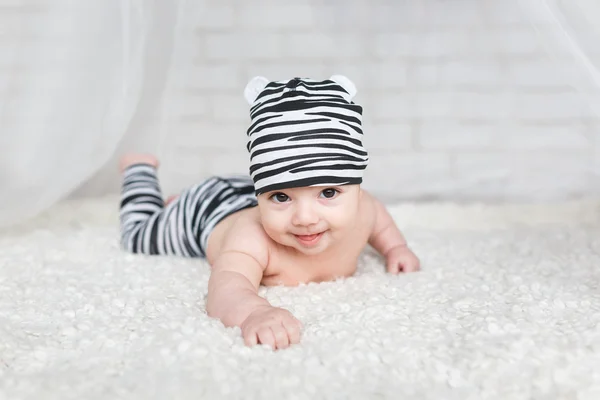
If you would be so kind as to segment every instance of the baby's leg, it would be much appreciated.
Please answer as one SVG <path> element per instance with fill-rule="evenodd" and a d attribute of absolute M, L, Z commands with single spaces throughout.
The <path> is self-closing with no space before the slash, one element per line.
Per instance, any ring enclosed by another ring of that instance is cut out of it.
<path fill-rule="evenodd" d="M 185 208 L 178 202 L 174 202 L 165 207 L 156 172 L 158 162 L 153 156 L 139 155 L 130 155 L 122 158 L 121 167 L 123 178 L 122 196 L 120 213 L 121 229 L 121 245 L 127 251 L 152 255 L 175 255 L 189 257 L 198 257 L 202 255 L 191 228 L 191 215 L 186 215 Z"/>

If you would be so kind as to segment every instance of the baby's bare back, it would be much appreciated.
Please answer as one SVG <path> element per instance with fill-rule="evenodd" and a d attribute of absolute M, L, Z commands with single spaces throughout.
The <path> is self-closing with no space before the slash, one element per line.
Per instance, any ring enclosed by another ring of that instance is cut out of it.
<path fill-rule="evenodd" d="M 207 260 L 212 265 L 217 258 L 225 251 L 235 251 L 246 247 L 251 240 L 253 245 L 267 250 L 268 254 L 268 261 L 261 282 L 264 286 L 273 286 L 280 285 L 293 286 L 303 283 L 328 281 L 353 275 L 356 271 L 358 258 L 367 243 L 373 227 L 374 213 L 372 205 L 367 200 L 361 204 L 356 220 L 356 225 L 347 231 L 343 237 L 324 252 L 315 256 L 308 256 L 295 249 L 277 243 L 268 236 L 261 225 L 258 207 L 251 208 L 242 210 L 226 218 L 218 224 L 210 236 L 207 248 Z"/>

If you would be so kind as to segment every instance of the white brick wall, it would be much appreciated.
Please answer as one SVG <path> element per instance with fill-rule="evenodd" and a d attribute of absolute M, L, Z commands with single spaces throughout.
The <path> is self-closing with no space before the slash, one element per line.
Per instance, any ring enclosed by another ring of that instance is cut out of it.
<path fill-rule="evenodd" d="M 372 155 L 365 186 L 386 200 L 443 198 L 448 199 L 524 200 L 555 199 L 600 193 L 600 153 L 597 118 L 585 102 L 590 99 L 598 100 L 600 92 L 566 48 L 545 40 L 557 37 L 555 27 L 543 14 L 527 15 L 517 0 L 421 0 L 288 1 L 238 2 L 231 0 L 206 0 L 188 3 L 181 17 L 182 28 L 174 57 L 174 75 L 167 88 L 167 113 L 164 124 L 153 128 L 163 139 L 157 151 L 163 160 L 161 175 L 166 191 L 174 191 L 212 173 L 247 172 L 246 135 L 248 108 L 241 94 L 246 83 L 255 74 L 278 80 L 295 76 L 327 77 L 333 73 L 343 73 L 355 81 L 359 91 L 357 99 L 364 107 L 365 141 Z M 93 194 L 117 187 L 112 165 L 80 191 Z M 121 151 L 135 150 L 146 134 L 141 130 L 123 144 Z M 584 97 L 574 86 L 587 91 L 593 97 Z"/>

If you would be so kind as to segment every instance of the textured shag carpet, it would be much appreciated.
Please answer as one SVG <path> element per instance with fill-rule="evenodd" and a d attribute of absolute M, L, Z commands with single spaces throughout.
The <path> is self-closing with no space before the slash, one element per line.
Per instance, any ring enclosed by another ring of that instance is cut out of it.
<path fill-rule="evenodd" d="M 424 264 L 421 273 L 396 276 L 386 275 L 382 261 L 369 250 L 364 252 L 357 276 L 341 281 L 290 288 L 280 287 L 260 290 L 273 304 L 289 308 L 306 325 L 301 345 L 282 351 L 245 347 L 237 329 L 227 329 L 204 313 L 204 301 L 210 268 L 200 260 L 138 256 L 120 252 L 117 241 L 117 198 L 65 202 L 25 225 L 4 230 L 0 236 L 0 398 L 5 399 L 342 399 L 599 399 L 600 391 L 600 201 L 584 201 L 545 205 L 498 205 L 404 204 L 389 208 Z"/>

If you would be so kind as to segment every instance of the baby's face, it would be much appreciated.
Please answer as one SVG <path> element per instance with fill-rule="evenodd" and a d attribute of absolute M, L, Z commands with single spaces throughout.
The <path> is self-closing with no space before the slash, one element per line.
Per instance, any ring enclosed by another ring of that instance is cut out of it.
<path fill-rule="evenodd" d="M 291 247 L 307 255 L 316 255 L 327 249 L 339 239 L 350 233 L 354 226 L 356 221 L 361 193 L 359 184 L 327 187 L 307 187 L 288 189 L 265 193 L 258 196 L 258 202 L 263 227 L 268 235 L 275 241 L 285 246 Z"/>

